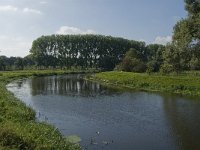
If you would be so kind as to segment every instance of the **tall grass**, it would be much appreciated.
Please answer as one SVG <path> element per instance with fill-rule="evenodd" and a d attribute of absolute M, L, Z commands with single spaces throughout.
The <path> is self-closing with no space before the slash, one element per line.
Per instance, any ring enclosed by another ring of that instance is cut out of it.
<path fill-rule="evenodd" d="M 60 74 L 71 73 L 71 71 L 54 70 L 54 71 L 49 70 L 37 71 L 28 71 L 6 72 L 0 72 L 0 149 L 4 149 L 6 150 L 10 149 L 17 150 L 17 149 L 22 150 L 35 150 L 33 149 L 40 150 L 77 150 L 81 148 L 79 146 L 68 142 L 60 133 L 57 129 L 52 126 L 45 123 L 41 123 L 36 121 L 35 117 L 35 113 L 32 109 L 28 107 L 16 98 L 15 99 L 14 95 L 7 91 L 6 84 L 12 80 L 24 77 L 37 76 L 49 75 Z"/>
<path fill-rule="evenodd" d="M 196 75 L 190 72 L 184 73 L 180 75 L 167 75 L 153 74 L 151 75 L 143 73 L 138 73 L 122 72 L 112 71 L 114 72 L 109 72 L 99 73 L 94 76 L 89 77 L 90 80 L 94 80 L 107 84 L 112 84 L 116 86 L 121 86 L 133 89 L 148 91 L 158 91 L 172 93 L 176 93 L 184 95 L 196 96 L 200 96 L 200 79 L 199 72 L 196 72 Z"/>

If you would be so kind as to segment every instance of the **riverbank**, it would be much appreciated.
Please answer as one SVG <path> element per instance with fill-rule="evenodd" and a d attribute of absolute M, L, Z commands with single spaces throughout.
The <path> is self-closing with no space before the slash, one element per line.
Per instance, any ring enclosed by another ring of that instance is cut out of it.
<path fill-rule="evenodd" d="M 91 80 L 99 82 L 104 84 L 116 86 L 121 87 L 125 87 L 131 89 L 139 90 L 144 91 L 152 91 L 163 92 L 172 93 L 191 96 L 196 96 L 200 97 L 200 77 L 199 75 L 195 75 L 190 73 L 178 75 L 164 75 L 154 74 L 150 75 L 145 73 L 139 73 L 123 72 L 111 71 L 113 72 L 108 72 L 98 73 L 94 76 L 87 77 L 90 81 Z"/>
<path fill-rule="evenodd" d="M 33 70 L 29 71 L 18 71 L 10 72 L 12 71 L 4 72 L 0 72 L 0 150 L 7 149 L 5 150 L 12 149 L 24 149 L 31 150 L 36 149 L 40 150 L 51 149 L 74 150 L 79 150 L 80 148 L 79 146 L 68 142 L 66 138 L 64 138 L 56 128 L 46 123 L 36 122 L 36 115 L 34 111 L 21 102 L 21 101 L 14 97 L 14 95 L 8 91 L 7 92 L 6 86 L 8 83 L 16 79 L 31 77 L 37 76 L 58 75 L 72 73 L 82 73 L 85 71 L 76 71 L 50 70 L 46 70 L 36 71 Z"/>

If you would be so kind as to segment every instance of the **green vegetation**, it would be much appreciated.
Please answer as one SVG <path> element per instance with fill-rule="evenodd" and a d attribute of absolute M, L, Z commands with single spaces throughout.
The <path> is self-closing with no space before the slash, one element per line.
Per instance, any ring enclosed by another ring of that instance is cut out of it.
<path fill-rule="evenodd" d="M 80 69 L 84 69 L 93 68 L 101 70 L 112 70 L 121 63 L 124 56 L 129 54 L 129 49 L 134 51 L 136 58 L 134 58 L 133 65 L 137 65 L 141 67 L 134 69 L 130 69 L 133 71 L 144 72 L 148 63 L 150 62 L 155 64 L 155 68 L 154 71 L 159 71 L 159 67 L 163 62 L 162 56 L 162 52 L 166 46 L 156 44 L 146 45 L 145 42 L 134 41 L 110 36 L 96 35 L 52 35 L 50 36 L 42 36 L 37 39 L 33 41 L 32 47 L 29 55 L 23 58 L 17 57 L 12 57 L 0 56 L 0 70 L 15 70 L 38 69 L 69 69 L 73 68 Z"/>
<path fill-rule="evenodd" d="M 145 72 L 150 73 L 155 72 L 159 72 L 166 74 L 173 72 L 179 73 L 185 71 L 189 71 L 200 70 L 200 0 L 185 0 L 186 10 L 189 14 L 186 18 L 181 20 L 175 25 L 173 33 L 172 42 L 167 44 L 166 46 L 155 44 L 146 45 L 145 42 L 142 42 L 109 36 L 97 35 L 58 35 L 42 36 L 33 41 L 32 47 L 29 55 L 23 58 L 17 57 L 12 57 L 8 58 L 5 56 L 0 56 L 0 70 L 20 70 L 33 68 L 34 69 L 53 69 L 57 68 L 63 69 L 76 68 L 78 69 L 97 68 L 104 71 L 113 70 L 113 69 L 131 72 Z"/>
<path fill-rule="evenodd" d="M 154 44 L 149 45 L 144 48 L 142 53 L 137 49 L 131 49 L 125 53 L 125 57 L 123 58 L 121 63 L 116 67 L 116 70 L 119 70 L 131 72 L 145 72 L 149 73 L 156 72 L 160 72 L 163 74 L 168 74 L 174 72 L 179 74 L 182 72 L 192 70 L 200 70 L 200 0 L 185 0 L 186 7 L 185 7 L 188 14 L 187 18 L 183 19 L 176 24 L 174 28 L 173 36 L 172 41 L 165 46 Z"/>
<path fill-rule="evenodd" d="M 113 37 L 109 36 L 97 35 L 52 35 L 50 36 L 43 36 L 35 40 L 30 51 L 32 58 L 35 62 L 35 65 L 40 68 L 40 67 L 49 68 L 47 67 L 56 68 L 69 68 L 73 67 L 78 68 L 98 68 L 102 70 L 113 70 L 118 64 L 118 69 L 122 68 L 122 70 L 141 72 L 145 72 L 147 67 L 148 63 L 153 65 L 154 69 L 153 71 L 159 71 L 159 67 L 163 62 L 162 56 L 162 52 L 165 48 L 165 46 L 156 44 L 147 45 L 143 42 L 136 41 Z"/>
<path fill-rule="evenodd" d="M 163 53 L 164 63 L 165 67 L 162 69 L 170 70 L 174 70 L 172 71 L 179 72 L 185 70 L 199 70 L 200 68 L 200 1 L 198 0 L 185 0 L 186 7 L 185 7 L 187 12 L 188 10 L 188 14 L 187 18 L 183 19 L 176 24 L 174 28 L 174 33 L 173 38 L 171 43 L 167 45 L 165 50 Z"/>
<path fill-rule="evenodd" d="M 69 68 L 73 67 L 86 68 L 100 68 L 106 70 L 111 70 L 120 62 L 124 55 L 126 51 L 130 48 L 134 48 L 138 50 L 145 50 L 145 42 L 140 42 L 119 38 L 109 36 L 97 35 L 52 35 L 50 36 L 43 36 L 39 38 L 34 41 L 30 52 L 38 67 L 52 67 Z"/>
<path fill-rule="evenodd" d="M 37 122 L 35 116 L 35 112 L 20 101 L 14 97 L 14 95 L 7 91 L 6 86 L 7 83 L 15 79 L 26 77 L 35 76 L 39 76 L 59 74 L 70 73 L 70 71 L 62 71 L 56 70 L 52 71 L 48 70 L 43 70 L 41 71 L 29 71 L 7 72 L 1 72 L 0 75 L 0 149 L 4 150 L 13 149 L 11 150 L 24 149 L 31 150 L 35 149 L 40 150 L 50 150 L 48 149 L 55 150 L 77 150 L 81 148 L 78 145 L 70 143 L 67 139 L 62 136 L 57 129 L 52 126 L 45 123 Z"/>
<path fill-rule="evenodd" d="M 29 55 L 23 58 L 17 57 L 12 57 L 0 56 L 0 70 L 21 70 L 33 68 L 36 69 L 47 69 L 51 68 L 56 69 L 77 68 L 73 72 L 83 69 L 92 68 L 104 70 L 120 70 L 129 72 L 108 72 L 96 74 L 88 79 L 94 80 L 109 84 L 135 89 L 149 91 L 160 91 L 195 96 L 200 96 L 200 72 L 196 71 L 200 69 L 200 0 L 185 0 L 188 16 L 177 23 L 174 28 L 173 41 L 166 46 L 155 44 L 146 45 L 145 43 L 126 39 L 100 35 L 60 35 L 42 36 L 34 41 Z M 79 149 L 79 146 L 68 141 L 80 141 L 77 137 L 73 136 L 67 139 L 63 138 L 61 134 L 53 127 L 45 123 L 40 123 L 36 121 L 35 112 L 24 104 L 15 98 L 11 93 L 6 90 L 6 84 L 15 79 L 26 77 L 34 76 L 55 75 L 68 73 L 73 71 L 56 70 L 52 71 L 48 70 L 32 71 L 34 70 L 26 70 L 28 71 L 0 72 L 0 149 L 36 149 L 40 150 L 51 149 L 62 149 L 72 150 Z M 177 74 L 170 75 L 173 71 Z M 141 72 L 139 73 L 129 73 L 131 72 Z M 154 72 L 160 72 L 160 74 Z"/>
<path fill-rule="evenodd" d="M 167 75 L 153 74 L 151 75 L 143 73 L 120 72 L 113 71 L 114 72 L 109 72 L 99 73 L 94 76 L 87 77 L 89 78 L 87 79 L 92 80 L 100 82 L 106 84 L 110 84 L 116 86 L 126 87 L 131 89 L 149 91 L 158 91 L 170 93 L 176 93 L 184 95 L 196 96 L 200 96 L 200 79 L 199 72 L 193 73 L 193 75 L 186 73 L 185 73 L 181 75 L 171 75 L 165 76 Z"/>
<path fill-rule="evenodd" d="M 11 57 L 9 58 L 5 56 L 0 56 L 0 70 L 3 71 L 8 70 L 6 71 L 11 70 L 20 70 L 29 69 L 36 68 L 34 64 L 35 64 L 35 63 L 32 58 L 31 55 L 29 55 L 23 58 L 19 57 Z"/>

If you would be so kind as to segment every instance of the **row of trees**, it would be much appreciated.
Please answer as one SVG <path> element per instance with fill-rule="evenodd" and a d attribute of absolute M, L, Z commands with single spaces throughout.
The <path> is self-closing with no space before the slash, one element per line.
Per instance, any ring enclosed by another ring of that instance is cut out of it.
<path fill-rule="evenodd" d="M 122 69 L 128 71 L 133 71 L 142 72 L 146 70 L 146 64 L 151 62 L 154 67 L 153 71 L 158 71 L 160 66 L 162 63 L 161 54 L 165 46 L 154 44 L 146 46 L 144 42 L 133 41 L 121 38 L 117 38 L 109 36 L 95 35 L 52 35 L 50 36 L 43 36 L 35 40 L 30 51 L 32 53 L 24 58 L 16 57 L 12 57 L 0 56 L 0 70 L 9 70 L 37 68 L 69 68 L 73 67 L 90 68 L 96 68 L 104 70 L 113 70 L 124 58 L 136 57 L 134 61 L 136 60 L 134 68 L 138 69 Z M 127 52 L 130 48 L 133 52 Z M 132 66 L 127 66 L 123 65 L 127 68 Z M 139 64 L 139 68 L 136 64 Z"/>
<path fill-rule="evenodd" d="M 164 73 L 177 72 L 184 70 L 200 70 L 200 0 L 185 0 L 186 8 L 188 12 L 188 16 L 177 23 L 174 28 L 173 41 L 166 46 L 155 44 L 151 44 L 146 46 L 144 42 L 141 42 L 108 36 L 98 35 L 59 35 L 43 36 L 35 40 L 30 51 L 30 55 L 24 58 L 13 57 L 9 58 L 5 57 L 0 57 L 0 69 L 3 70 L 15 68 L 16 69 L 22 69 L 28 66 L 36 66 L 40 68 L 69 68 L 73 67 L 90 68 L 99 68 L 105 70 L 113 70 L 114 68 L 125 71 L 144 72 L 156 72 L 160 71 Z"/>
<path fill-rule="evenodd" d="M 117 38 L 109 36 L 95 35 L 52 35 L 50 36 L 43 36 L 35 40 L 30 51 L 32 53 L 24 58 L 16 57 L 11 57 L 9 58 L 5 56 L 0 56 L 0 70 L 9 70 L 29 68 L 69 68 L 73 67 L 90 68 L 99 68 L 105 70 L 112 70 L 122 61 L 125 56 L 126 64 L 124 62 L 124 68 L 130 68 L 134 65 L 136 65 L 133 67 L 138 69 L 122 69 L 128 71 L 133 71 L 142 72 L 146 70 L 146 64 L 151 63 L 154 67 L 153 71 L 158 71 L 160 66 L 163 61 L 161 57 L 164 46 L 155 44 L 153 44 L 146 46 L 144 42 L 133 41 L 121 38 Z M 132 64 L 128 63 L 128 58 L 135 57 L 134 63 Z M 131 52 L 127 51 L 127 50 L 131 49 Z"/>
<path fill-rule="evenodd" d="M 0 69 L 1 71 L 10 70 L 22 70 L 26 68 L 30 68 L 30 67 L 34 66 L 35 63 L 30 55 L 27 56 L 23 58 L 19 57 L 12 57 L 0 56 Z"/>
<path fill-rule="evenodd" d="M 165 48 L 163 45 L 153 44 L 146 46 L 144 42 L 133 41 L 121 38 L 117 38 L 109 36 L 95 35 L 53 35 L 49 36 L 43 36 L 35 40 L 33 43 L 31 51 L 30 51 L 38 66 L 53 67 L 65 67 L 69 68 L 73 66 L 74 67 L 91 68 L 99 68 L 105 70 L 112 70 L 115 68 L 122 70 L 127 71 L 143 72 L 150 68 L 153 72 L 159 71 L 160 67 L 163 62 L 162 53 Z"/>
<path fill-rule="evenodd" d="M 95 35 L 52 35 L 50 36 L 43 36 L 35 40 L 30 51 L 32 55 L 38 66 L 52 67 L 56 67 L 58 66 L 62 68 L 65 67 L 69 68 L 73 66 L 73 67 L 92 68 L 99 68 L 107 70 L 112 70 L 122 59 L 127 50 L 131 48 L 135 48 L 140 53 L 145 53 L 145 42 L 140 42 L 128 40 L 121 38 L 117 38 L 109 36 Z"/>

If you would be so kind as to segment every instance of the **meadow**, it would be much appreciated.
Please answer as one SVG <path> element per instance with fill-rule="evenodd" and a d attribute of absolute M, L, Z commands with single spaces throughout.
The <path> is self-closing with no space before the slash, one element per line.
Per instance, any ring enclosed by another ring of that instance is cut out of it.
<path fill-rule="evenodd" d="M 142 73 L 122 72 L 117 71 L 114 71 L 110 72 L 106 72 L 98 73 L 93 76 L 89 76 L 88 79 L 91 80 L 103 83 L 104 84 L 111 85 L 119 87 L 125 87 L 131 89 L 139 90 L 144 91 L 153 91 L 169 93 L 173 93 L 183 95 L 200 97 L 200 73 L 198 72 L 184 72 L 180 74 L 163 75 L 156 73 L 152 74 Z"/>

